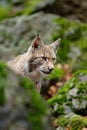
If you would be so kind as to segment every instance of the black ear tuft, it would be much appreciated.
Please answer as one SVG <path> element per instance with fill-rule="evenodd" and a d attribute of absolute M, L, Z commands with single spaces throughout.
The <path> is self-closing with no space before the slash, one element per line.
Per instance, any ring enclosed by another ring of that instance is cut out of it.
<path fill-rule="evenodd" d="M 39 38 L 39 34 L 35 40 L 34 40 L 33 44 L 34 48 L 38 48 L 39 44 L 41 41 L 40 36 Z"/>
<path fill-rule="evenodd" d="M 38 34 L 37 36 L 33 42 L 33 46 L 31 47 L 37 48 L 41 47 L 43 43 L 40 36 Z"/>

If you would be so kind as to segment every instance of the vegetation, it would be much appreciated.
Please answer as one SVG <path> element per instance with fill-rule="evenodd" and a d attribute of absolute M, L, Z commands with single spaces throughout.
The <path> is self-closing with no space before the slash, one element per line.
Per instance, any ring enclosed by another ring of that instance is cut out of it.
<path fill-rule="evenodd" d="M 87 68 L 86 58 L 87 52 L 87 48 L 86 43 L 87 39 L 86 34 L 87 36 L 87 24 L 82 23 L 78 22 L 70 21 L 64 18 L 60 17 L 54 20 L 54 22 L 58 24 L 59 27 L 57 32 L 51 36 L 53 37 L 53 40 L 55 40 L 59 37 L 63 38 L 62 39 L 62 44 L 61 42 L 60 47 L 58 53 L 58 57 L 61 59 L 58 59 L 58 61 L 63 62 L 70 63 L 71 67 L 71 69 L 75 70 L 80 69 L 87 69 L 86 66 Z"/>
<path fill-rule="evenodd" d="M 4 6 L 0 5 L 0 21 L 9 17 L 10 17 L 11 6 Z"/>
<path fill-rule="evenodd" d="M 48 100 L 49 104 L 55 109 L 53 109 L 54 115 L 58 116 L 64 114 L 66 114 L 66 107 L 68 107 L 69 111 L 70 112 L 74 112 L 82 115 L 86 115 L 87 113 L 87 100 L 86 102 L 87 98 L 86 96 L 87 94 L 87 86 L 86 88 L 87 83 L 87 79 L 84 78 L 87 76 L 87 71 L 85 70 L 83 70 L 81 71 L 76 72 L 72 78 L 72 79 L 65 83 L 54 97 Z M 85 101 L 85 105 L 84 103 Z"/>
<path fill-rule="evenodd" d="M 2 116 L 7 113 L 8 115 L 6 118 L 10 124 L 9 127 L 9 129 L 11 129 L 11 125 L 15 126 L 12 123 L 14 122 L 15 123 L 19 121 L 20 123 L 20 120 L 18 116 L 19 110 L 20 112 L 22 108 L 23 110 L 23 111 L 20 116 L 21 116 L 21 120 L 25 121 L 31 124 L 32 130 L 36 130 L 40 129 L 44 130 L 44 128 L 48 121 L 46 118 L 49 114 L 46 103 L 44 101 L 38 93 L 34 87 L 33 83 L 28 79 L 26 77 L 24 78 L 19 75 L 17 75 L 10 70 L 6 65 L 4 62 L 0 61 L 0 109 L 1 107 L 0 112 L 3 111 L 3 115 L 0 115 L 4 118 L 4 116 Z M 5 119 L 0 119 L 0 121 L 2 120 L 2 125 L 3 127 L 8 125 L 8 122 L 7 124 L 3 123 L 3 122 Z M 17 117 L 16 121 L 13 117 L 10 121 L 10 119 L 11 113 L 16 119 Z M 14 113 L 15 109 L 17 112 L 18 113 Z M 14 84 L 13 86 L 11 85 Z M 0 127 L 2 128 L 1 125 Z M 10 101 L 10 105 L 9 103 Z M 15 103 L 15 107 L 14 105 Z M 4 107 L 5 104 L 5 108 Z M 5 109 L 5 111 L 3 110 Z M 8 113 L 9 110 L 9 114 Z"/>
<path fill-rule="evenodd" d="M 83 127 L 87 127 L 87 119 L 81 116 L 72 114 L 71 115 L 67 115 L 59 117 L 58 120 L 58 125 L 62 127 L 63 127 L 63 130 L 65 128 L 73 130 L 82 130 Z"/>
<path fill-rule="evenodd" d="M 54 70 L 50 75 L 43 79 L 42 83 L 43 83 L 44 92 L 40 94 L 49 102 L 47 102 L 51 108 L 51 110 L 47 106 L 45 102 L 35 89 L 33 84 L 30 80 L 25 77 L 22 77 L 13 73 L 10 69 L 7 68 L 6 64 L 2 61 L 0 61 L 0 116 L 2 119 L 0 117 L 0 130 L 3 130 L 4 125 L 6 129 L 13 130 L 18 128 L 17 126 L 12 128 L 9 126 L 15 126 L 12 124 L 16 124 L 16 120 L 20 124 L 20 117 L 22 121 L 28 122 L 29 127 L 33 130 L 45 130 L 43 129 L 51 130 L 49 123 L 49 110 L 51 111 L 51 115 L 53 120 L 57 120 L 57 123 L 52 125 L 60 130 L 81 130 L 87 126 L 87 118 L 86 120 L 87 112 L 87 23 L 83 23 L 78 21 L 74 21 L 58 16 L 57 18 L 53 18 L 52 23 L 56 25 L 56 29 L 55 33 L 50 31 L 49 31 L 52 39 L 55 40 L 59 37 L 63 38 L 62 39 L 59 49 L 57 53 L 57 62 Z M 16 26 L 18 22 L 14 22 L 14 19 L 11 23 L 10 27 L 9 22 L 4 20 L 14 17 L 18 17 L 25 16 L 29 17 L 34 12 L 37 7 L 37 4 L 44 0 L 24 0 L 26 1 L 20 0 L 16 1 L 10 0 L 6 0 L 4 5 L 3 2 L 0 2 L 0 20 L 1 24 L 0 29 L 0 58 L 5 60 L 7 56 L 12 58 L 11 55 L 11 51 L 15 51 L 15 55 L 19 54 L 22 50 L 24 52 L 29 45 L 28 41 L 33 39 L 33 35 L 36 30 L 32 30 L 31 24 L 28 29 L 26 29 L 29 24 L 35 20 L 33 20 L 28 24 L 28 20 L 24 20 L 23 23 Z M 40 31 L 41 34 L 44 34 L 49 30 L 43 31 L 46 23 L 44 16 L 41 26 L 40 24 L 41 29 L 36 27 L 37 31 Z M 22 108 L 23 114 L 21 111 L 21 116 L 18 115 Z M 50 40 L 49 35 L 46 35 L 45 37 Z M 6 119 L 10 123 L 5 124 Z M 13 26 L 16 28 L 12 31 Z M 15 119 L 10 120 L 13 116 Z M 40 23 L 40 19 L 36 22 Z M 25 28 L 25 22 L 27 26 Z M 5 54 L 5 59 L 3 58 Z M 31 17 L 30 21 L 33 18 Z M 49 26 L 47 27 L 50 30 Z M 23 25 L 22 27 L 19 25 Z M 48 21 L 48 14 L 47 19 Z M 35 27 L 36 26 L 34 22 Z M 22 31 L 19 30 L 22 29 Z M 54 25 L 53 28 L 54 30 Z M 49 129 L 48 128 L 49 125 Z"/>
<path fill-rule="evenodd" d="M 5 95 L 4 91 L 6 84 L 7 73 L 6 68 L 6 64 L 4 62 L 0 62 L 0 105 L 3 105 L 5 101 Z"/>
<path fill-rule="evenodd" d="M 38 2 L 42 2 L 40 0 L 36 0 L 34 1 L 35 0 L 31 1 L 33 0 L 28 0 L 24 2 L 21 0 L 16 1 L 17 3 L 21 3 L 19 4 L 23 6 L 22 9 L 20 7 L 17 11 L 14 6 L 14 2 L 12 0 L 8 0 L 6 5 L 5 6 L 2 4 L 0 4 L 0 21 L 4 20 L 4 19 L 16 16 L 25 15 L 30 14 L 34 11 L 35 7 L 36 6 Z"/>

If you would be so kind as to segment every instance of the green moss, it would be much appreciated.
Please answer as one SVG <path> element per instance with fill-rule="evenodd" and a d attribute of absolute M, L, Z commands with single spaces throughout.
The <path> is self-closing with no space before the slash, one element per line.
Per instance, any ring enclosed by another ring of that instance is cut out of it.
<path fill-rule="evenodd" d="M 65 127 L 70 126 L 71 128 L 71 130 L 82 130 L 83 127 L 87 127 L 87 119 L 81 116 L 77 115 L 65 115 L 67 116 L 62 116 L 58 118 L 58 125 L 62 127 Z"/>
<path fill-rule="evenodd" d="M 54 97 L 48 100 L 49 104 L 51 105 L 56 102 L 60 104 L 61 104 L 66 101 L 66 94 L 67 94 L 69 90 L 69 86 L 70 87 L 68 83 L 67 83 L 63 86 L 62 87 Z"/>
<path fill-rule="evenodd" d="M 58 119 L 58 125 L 64 128 L 65 127 L 68 125 L 69 121 L 69 115 L 65 115 L 67 116 L 60 116 Z"/>
<path fill-rule="evenodd" d="M 56 111 L 54 115 L 56 117 L 58 117 L 58 115 L 63 115 L 64 113 L 64 109 L 63 105 L 59 105 L 58 107 L 57 105 Z"/>
<path fill-rule="evenodd" d="M 55 104 L 59 105 L 57 106 L 59 107 L 63 106 L 64 110 L 64 111 L 59 112 L 61 111 L 58 109 L 54 110 L 54 116 L 56 112 L 57 113 L 60 113 L 60 115 L 65 114 L 66 114 L 65 111 L 65 110 L 64 105 L 68 105 L 66 106 L 70 107 L 71 111 L 72 113 L 72 111 L 78 114 L 85 115 L 87 114 L 87 105 L 86 101 L 87 97 L 86 94 L 87 96 L 87 81 L 86 77 L 87 75 L 87 71 L 85 70 L 81 70 L 77 72 L 76 72 L 70 81 L 66 82 L 59 90 L 57 94 L 52 98 L 48 100 L 48 102 L 54 109 Z M 75 107 L 76 105 L 72 103 L 75 101 L 78 104 L 77 107 Z M 85 105 L 82 105 L 83 104 Z"/>
<path fill-rule="evenodd" d="M 74 75 L 74 77 L 78 79 L 79 78 L 87 74 L 87 70 L 81 70 L 77 71 Z"/>

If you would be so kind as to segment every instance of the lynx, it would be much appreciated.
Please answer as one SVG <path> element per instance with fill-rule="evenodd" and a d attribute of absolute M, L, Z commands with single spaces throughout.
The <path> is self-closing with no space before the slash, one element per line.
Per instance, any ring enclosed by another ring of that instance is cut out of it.
<path fill-rule="evenodd" d="M 44 44 L 40 36 L 38 35 L 34 40 L 30 46 L 28 50 L 28 51 L 23 54 L 19 55 L 14 59 L 10 61 L 7 63 L 10 68 L 17 73 L 28 77 L 33 81 L 38 91 L 40 92 L 41 88 L 41 81 L 42 77 L 49 74 L 53 71 L 55 62 L 56 62 L 56 55 L 57 49 L 59 45 L 61 40 L 60 38 L 56 40 L 56 41 L 49 45 L 44 45 Z"/>

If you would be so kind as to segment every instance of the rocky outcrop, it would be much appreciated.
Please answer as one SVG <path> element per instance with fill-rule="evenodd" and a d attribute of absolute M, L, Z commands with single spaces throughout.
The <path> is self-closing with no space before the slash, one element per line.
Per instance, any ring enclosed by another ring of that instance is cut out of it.
<path fill-rule="evenodd" d="M 72 79 L 66 83 L 65 84 L 62 88 L 60 88 L 59 92 L 51 99 L 49 99 L 49 102 L 51 106 L 53 106 L 54 115 L 58 116 L 60 115 L 74 113 L 82 115 L 86 115 L 85 116 L 87 115 L 87 86 L 86 88 L 87 84 L 87 71 L 85 70 L 80 70 L 82 71 L 77 71 L 74 75 Z"/>

